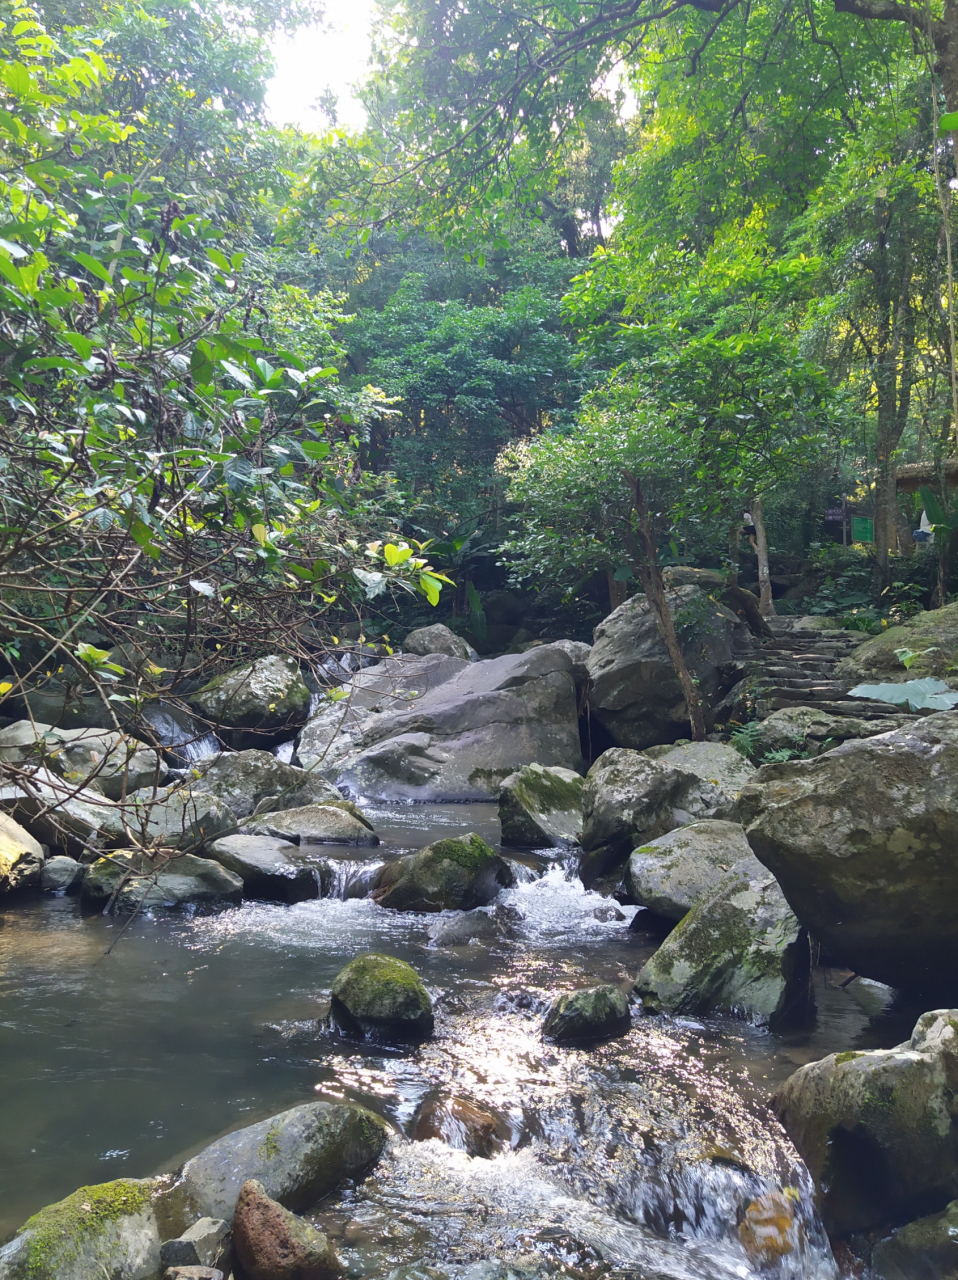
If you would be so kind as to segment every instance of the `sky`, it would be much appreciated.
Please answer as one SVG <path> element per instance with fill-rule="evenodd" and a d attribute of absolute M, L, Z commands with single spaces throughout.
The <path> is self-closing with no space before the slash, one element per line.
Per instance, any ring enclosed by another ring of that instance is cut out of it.
<path fill-rule="evenodd" d="M 365 113 L 350 93 L 350 84 L 363 78 L 367 68 L 374 0 L 327 0 L 325 26 L 298 31 L 293 38 L 282 37 L 273 44 L 277 73 L 267 92 L 267 112 L 275 125 L 294 124 L 306 131 L 321 131 L 328 127 L 326 116 L 312 108 L 316 100 L 328 87 L 338 99 L 337 115 L 339 125 L 361 129 L 365 123 Z"/>

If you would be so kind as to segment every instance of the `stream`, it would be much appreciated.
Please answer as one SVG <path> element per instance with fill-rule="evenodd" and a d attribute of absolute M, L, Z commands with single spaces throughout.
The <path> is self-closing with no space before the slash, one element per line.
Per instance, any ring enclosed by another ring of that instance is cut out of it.
<path fill-rule="evenodd" d="M 556 851 L 517 860 L 517 885 L 499 896 L 510 934 L 490 947 L 431 948 L 428 933 L 438 917 L 386 912 L 364 898 L 332 896 L 291 906 L 249 902 L 214 914 L 146 914 L 119 936 L 123 920 L 81 914 L 77 898 L 30 899 L 0 909 L 0 1238 L 5 1241 L 34 1211 L 85 1184 L 170 1169 L 222 1133 L 313 1098 L 352 1098 L 376 1109 L 408 1136 L 422 1104 L 455 1096 L 493 1113 L 498 1123 L 487 1159 L 438 1139 L 394 1142 L 369 1180 L 317 1207 L 313 1217 L 333 1238 L 352 1278 L 401 1275 L 429 1280 L 448 1275 L 490 1280 L 503 1258 L 515 1273 L 718 1280 L 759 1275 L 829 1280 L 837 1274 L 813 1210 L 809 1177 L 767 1107 L 767 1097 L 797 1066 L 835 1051 L 893 1045 L 910 1034 L 915 1011 L 894 1006 L 888 988 L 815 970 L 815 1027 L 778 1036 L 729 1019 L 635 1018 L 630 1034 L 590 1050 L 556 1049 L 540 1039 L 541 1019 L 555 993 L 596 982 L 628 983 L 657 945 L 658 935 L 629 926 L 635 907 L 610 920 L 610 900 L 586 891 Z M 434 1040 L 403 1054 L 340 1040 L 323 1025 L 331 982 L 346 960 L 371 949 L 393 953 L 414 965 L 434 997 L 437 1021 Z M 494 804 L 366 808 L 384 844 L 373 850 L 314 848 L 316 856 L 339 868 L 328 891 L 348 894 L 366 864 L 468 830 L 498 842 Z M 746 1205 L 784 1194 L 794 1216 L 796 1245 L 785 1257 L 755 1261 L 735 1231 Z"/>

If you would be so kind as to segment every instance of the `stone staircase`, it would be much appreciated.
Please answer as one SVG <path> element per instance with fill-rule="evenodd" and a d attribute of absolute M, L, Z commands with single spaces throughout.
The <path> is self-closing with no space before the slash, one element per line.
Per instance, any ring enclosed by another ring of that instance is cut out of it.
<path fill-rule="evenodd" d="M 760 719 L 786 707 L 806 707 L 833 715 L 869 719 L 904 714 L 901 707 L 882 702 L 847 697 L 851 683 L 834 678 L 834 667 L 868 637 L 860 632 L 815 629 L 803 624 L 804 620 L 781 617 L 768 620 L 774 637 L 764 642 L 749 665 L 749 675 L 758 683 L 756 709 Z"/>

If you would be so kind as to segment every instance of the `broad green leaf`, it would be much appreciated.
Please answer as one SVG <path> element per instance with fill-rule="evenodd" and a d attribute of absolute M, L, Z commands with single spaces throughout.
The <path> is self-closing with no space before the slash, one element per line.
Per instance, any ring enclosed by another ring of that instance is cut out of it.
<path fill-rule="evenodd" d="M 412 554 L 412 550 L 408 547 L 399 547 L 395 545 L 387 543 L 384 547 L 383 551 L 386 562 L 392 567 L 400 564 L 409 559 Z"/>
<path fill-rule="evenodd" d="M 88 270 L 92 274 L 105 283 L 112 285 L 112 281 L 109 272 L 105 266 L 89 254 L 82 251 L 74 251 L 72 255 L 74 259 Z"/>
<path fill-rule="evenodd" d="M 951 132 L 958 132 L 958 111 L 953 111 L 942 115 L 939 119 L 938 136 L 944 137 Z"/>
<path fill-rule="evenodd" d="M 268 534 L 266 526 L 261 523 L 252 525 L 251 532 L 255 540 L 262 546 L 266 543 Z"/>

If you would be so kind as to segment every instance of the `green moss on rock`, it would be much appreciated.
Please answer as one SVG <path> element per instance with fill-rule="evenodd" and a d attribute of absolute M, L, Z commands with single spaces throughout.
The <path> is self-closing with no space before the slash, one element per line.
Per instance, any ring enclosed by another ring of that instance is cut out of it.
<path fill-rule="evenodd" d="M 434 1022 L 431 999 L 421 980 L 411 966 L 395 957 L 373 952 L 357 957 L 342 969 L 332 984 L 333 1011 L 336 1019 L 348 1032 L 360 1031 L 365 1035 L 414 1040 L 422 1039 L 431 1034 Z"/>
<path fill-rule="evenodd" d="M 121 1179 L 110 1182 L 83 1187 L 64 1199 L 46 1207 L 30 1218 L 20 1230 L 28 1234 L 26 1272 L 31 1277 L 53 1277 L 63 1265 L 79 1256 L 82 1245 L 104 1230 L 109 1224 L 138 1213 L 149 1204 L 153 1181 Z"/>

